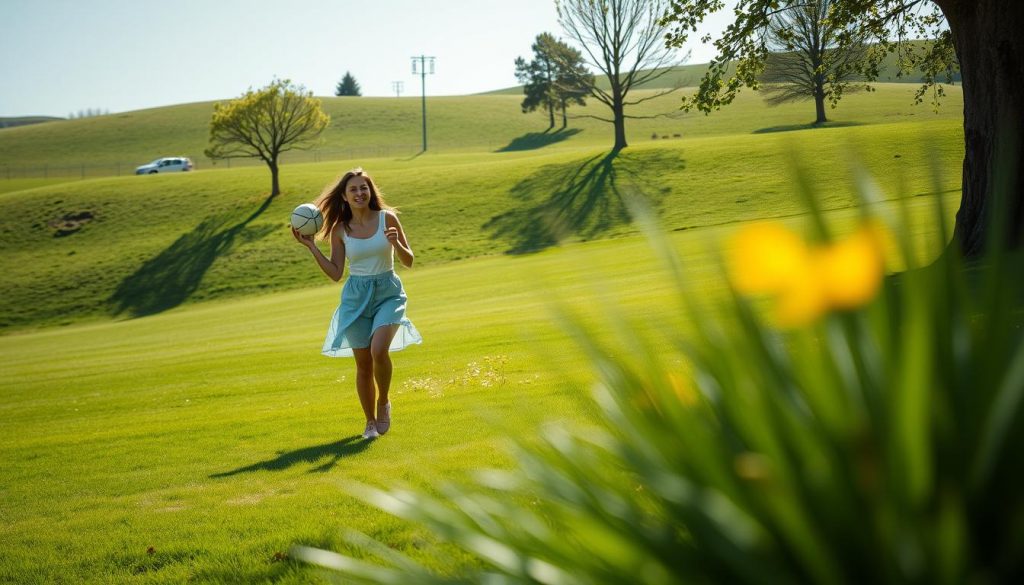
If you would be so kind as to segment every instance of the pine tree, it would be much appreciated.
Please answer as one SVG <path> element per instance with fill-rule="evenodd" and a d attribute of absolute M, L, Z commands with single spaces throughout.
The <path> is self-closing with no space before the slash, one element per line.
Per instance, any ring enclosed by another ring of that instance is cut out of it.
<path fill-rule="evenodd" d="M 562 128 L 567 126 L 566 107 L 571 104 L 585 105 L 585 97 L 593 83 L 593 76 L 585 69 L 580 52 L 560 41 L 549 33 L 541 33 L 533 44 L 534 58 L 530 63 L 521 57 L 515 60 L 515 76 L 523 85 L 524 99 L 521 105 L 524 114 L 542 107 L 549 115 L 549 129 L 555 126 L 555 109 L 562 108 Z"/>
<path fill-rule="evenodd" d="M 342 80 L 337 84 L 335 95 L 338 96 L 361 96 L 361 91 L 359 85 L 353 76 L 348 72 L 346 72 Z"/>

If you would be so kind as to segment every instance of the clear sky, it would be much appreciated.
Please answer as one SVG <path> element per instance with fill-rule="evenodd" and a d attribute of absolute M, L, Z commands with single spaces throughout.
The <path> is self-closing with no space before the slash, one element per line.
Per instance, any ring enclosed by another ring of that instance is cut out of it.
<path fill-rule="evenodd" d="M 559 25 L 553 0 L 143 0 L 0 0 L 0 56 L 0 116 L 50 115 L 63 117 L 89 108 L 119 112 L 183 103 L 236 98 L 249 88 L 264 86 L 276 77 L 303 85 L 317 95 L 330 96 L 346 71 L 352 72 L 365 96 L 394 96 L 393 82 L 403 82 L 402 96 L 420 95 L 420 78 L 411 74 L 412 55 L 436 56 L 435 74 L 426 76 L 426 95 L 462 95 L 515 86 L 514 61 L 517 56 L 531 58 L 531 42 L 543 31 L 566 38 Z M 694 39 L 689 63 L 703 63 L 713 54 Z"/>

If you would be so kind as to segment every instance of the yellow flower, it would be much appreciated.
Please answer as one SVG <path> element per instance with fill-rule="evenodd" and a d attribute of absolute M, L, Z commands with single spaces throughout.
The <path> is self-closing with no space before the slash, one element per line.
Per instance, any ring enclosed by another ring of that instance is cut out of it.
<path fill-rule="evenodd" d="M 816 319 L 828 309 L 828 303 L 814 259 L 817 256 L 812 254 L 799 272 L 795 272 L 783 288 L 776 294 L 775 311 L 775 316 L 779 325 L 786 327 L 794 327 L 804 325 Z"/>
<path fill-rule="evenodd" d="M 799 236 L 781 224 L 774 222 L 761 222 L 744 227 L 736 236 L 730 251 L 733 283 L 738 291 L 745 294 L 762 294 L 779 292 L 806 271 L 809 258 L 807 246 Z"/>
<path fill-rule="evenodd" d="M 740 293 L 749 295 L 766 294 L 775 299 L 775 315 L 779 325 L 789 327 L 807 324 L 831 309 L 851 309 L 864 305 L 877 294 L 884 273 L 883 232 L 878 224 L 864 224 L 852 235 L 838 242 L 819 246 L 809 246 L 796 234 L 781 224 L 766 222 L 743 227 L 736 235 L 730 250 L 730 268 L 733 284 Z"/>
<path fill-rule="evenodd" d="M 878 237 L 870 226 L 862 226 L 857 232 L 845 239 L 820 250 L 817 256 L 817 263 L 825 296 L 830 306 L 839 309 L 848 309 L 862 306 L 873 298 L 881 285 L 884 268 L 884 258 Z"/>

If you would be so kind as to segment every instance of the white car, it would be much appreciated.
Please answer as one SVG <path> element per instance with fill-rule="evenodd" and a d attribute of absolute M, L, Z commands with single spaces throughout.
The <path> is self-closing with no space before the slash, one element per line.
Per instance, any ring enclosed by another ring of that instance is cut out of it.
<path fill-rule="evenodd" d="M 181 172 L 193 170 L 193 163 L 188 157 L 163 157 L 155 160 L 150 163 L 140 166 L 136 168 L 135 174 L 139 175 L 146 174 L 153 174 L 169 172 Z"/>

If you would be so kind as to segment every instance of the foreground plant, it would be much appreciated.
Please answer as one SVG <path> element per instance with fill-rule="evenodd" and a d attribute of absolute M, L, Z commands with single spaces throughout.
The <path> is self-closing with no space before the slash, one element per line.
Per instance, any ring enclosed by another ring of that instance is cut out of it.
<path fill-rule="evenodd" d="M 832 238 L 821 214 L 814 214 L 810 240 L 775 224 L 739 232 L 731 256 L 733 291 L 723 310 L 711 311 L 695 306 L 677 269 L 680 304 L 696 333 L 676 336 L 676 349 L 687 356 L 687 372 L 680 371 L 663 346 L 656 347 L 626 328 L 617 333 L 630 358 L 615 357 L 570 319 L 601 378 L 595 394 L 605 424 L 599 429 L 544 428 L 539 445 L 518 448 L 516 470 L 480 472 L 476 485 L 445 488 L 440 496 L 354 485 L 352 492 L 367 502 L 429 529 L 477 555 L 482 567 L 440 575 L 363 536 L 350 534 L 351 545 L 381 559 L 382 564 L 299 546 L 295 556 L 334 569 L 357 582 L 416 583 L 903 583 L 1024 582 L 1024 470 L 1018 458 L 1024 435 L 1020 413 L 1024 384 L 1024 345 L 1019 324 L 1022 277 L 1012 259 L 999 253 L 966 268 L 954 249 L 933 251 L 934 263 L 916 267 L 905 223 L 895 222 L 896 244 L 885 246 L 879 218 L 866 215 L 850 237 Z M 908 270 L 882 279 L 883 269 L 901 256 Z M 940 247 L 948 241 L 941 202 L 936 207 Z M 655 248 L 669 249 L 652 231 Z"/>

